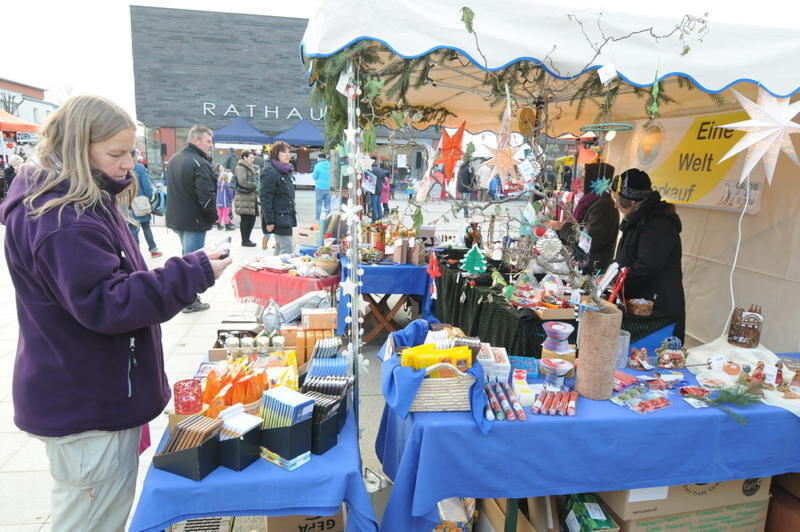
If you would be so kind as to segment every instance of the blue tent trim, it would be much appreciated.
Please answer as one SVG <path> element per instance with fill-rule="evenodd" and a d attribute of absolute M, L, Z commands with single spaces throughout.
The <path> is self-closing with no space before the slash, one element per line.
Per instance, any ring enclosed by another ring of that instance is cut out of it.
<path fill-rule="evenodd" d="M 239 143 L 268 144 L 272 142 L 272 137 L 266 135 L 251 125 L 248 121 L 241 117 L 239 117 L 223 128 L 215 130 L 213 135 L 215 143 Z"/>
<path fill-rule="evenodd" d="M 273 142 L 283 141 L 292 145 L 303 146 L 324 146 L 324 139 L 322 133 L 314 124 L 304 119 L 289 129 L 274 137 Z"/>

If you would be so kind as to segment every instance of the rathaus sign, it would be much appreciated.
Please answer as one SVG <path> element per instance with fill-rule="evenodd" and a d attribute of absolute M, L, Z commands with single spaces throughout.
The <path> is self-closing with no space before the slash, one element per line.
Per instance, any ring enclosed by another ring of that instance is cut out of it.
<path fill-rule="evenodd" d="M 287 111 L 288 107 L 282 108 L 279 106 L 260 105 L 250 104 L 237 106 L 231 103 L 226 106 L 222 105 L 218 105 L 212 102 L 202 102 L 202 108 L 203 116 L 241 117 L 240 116 L 252 118 L 257 117 L 262 117 L 266 119 L 282 119 L 289 120 L 293 118 L 300 120 L 307 118 L 314 121 L 319 121 L 324 119 L 326 112 L 326 108 L 314 109 L 316 108 L 308 108 L 305 117 L 296 106 Z"/>

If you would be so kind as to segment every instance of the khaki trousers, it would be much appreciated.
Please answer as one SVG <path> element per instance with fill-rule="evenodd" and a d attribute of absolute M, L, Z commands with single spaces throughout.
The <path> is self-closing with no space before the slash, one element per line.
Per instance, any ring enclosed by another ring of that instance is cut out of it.
<path fill-rule="evenodd" d="M 90 431 L 63 437 L 37 437 L 45 443 L 54 483 L 51 502 L 52 532 L 73 531 L 101 532 L 123 531 L 134 499 L 138 466 L 138 450 L 141 427 L 112 432 L 100 431 Z"/>

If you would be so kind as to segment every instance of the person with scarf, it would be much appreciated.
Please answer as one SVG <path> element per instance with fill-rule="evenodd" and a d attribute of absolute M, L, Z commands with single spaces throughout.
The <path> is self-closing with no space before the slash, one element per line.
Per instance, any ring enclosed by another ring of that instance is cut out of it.
<path fill-rule="evenodd" d="M 22 167 L 0 209 L 0 223 L 5 224 L 4 254 L 16 295 L 19 339 L 12 380 L 15 425 L 44 443 L 52 479 L 52 530 L 123 531 L 135 496 L 142 428 L 161 415 L 170 398 L 170 386 L 165 373 L 161 326 L 195 301 L 197 294 L 211 287 L 231 262 L 219 249 L 209 253 L 199 250 L 167 260 L 164 266 L 150 271 L 125 221 L 137 189 L 133 177 L 136 124 L 122 108 L 97 96 L 76 96 L 63 103 L 42 128 L 35 162 Z"/>
<path fill-rule="evenodd" d="M 261 181 L 260 198 L 262 209 L 263 224 L 268 233 L 275 235 L 276 243 L 276 255 L 292 253 L 293 249 L 292 230 L 297 224 L 294 181 L 293 176 L 294 168 L 289 161 L 291 155 L 290 146 L 285 142 L 275 142 L 270 151 L 270 158 L 266 161 L 260 177 Z"/>
<path fill-rule="evenodd" d="M 573 211 L 573 215 L 580 226 L 570 223 L 550 222 L 548 226 L 557 230 L 561 240 L 579 242 L 580 236 L 576 231 L 582 226 L 584 232 L 591 238 L 590 247 L 582 271 L 587 274 L 592 274 L 598 271 L 605 271 L 611 263 L 614 256 L 618 235 L 620 215 L 614 205 L 614 201 L 610 194 L 610 188 L 600 194 L 595 194 L 596 183 L 602 179 L 607 179 L 609 183 L 614 175 L 615 168 L 607 163 L 600 162 L 585 164 L 584 169 L 583 195 L 578 202 Z"/>

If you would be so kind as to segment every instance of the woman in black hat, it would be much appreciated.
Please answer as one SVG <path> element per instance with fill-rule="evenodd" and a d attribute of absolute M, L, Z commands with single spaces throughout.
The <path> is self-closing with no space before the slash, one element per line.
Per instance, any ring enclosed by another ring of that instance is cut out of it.
<path fill-rule="evenodd" d="M 669 314 L 676 319 L 674 335 L 683 340 L 685 331 L 685 300 L 682 282 L 682 251 L 680 234 L 682 226 L 674 205 L 661 200 L 660 192 L 651 189 L 651 182 L 647 173 L 634 167 L 615 177 L 612 187 L 615 204 L 624 218 L 619 226 L 622 233 L 618 246 L 615 260 L 620 266 L 629 268 L 624 288 L 626 299 L 642 298 L 654 301 L 654 312 Z"/>

